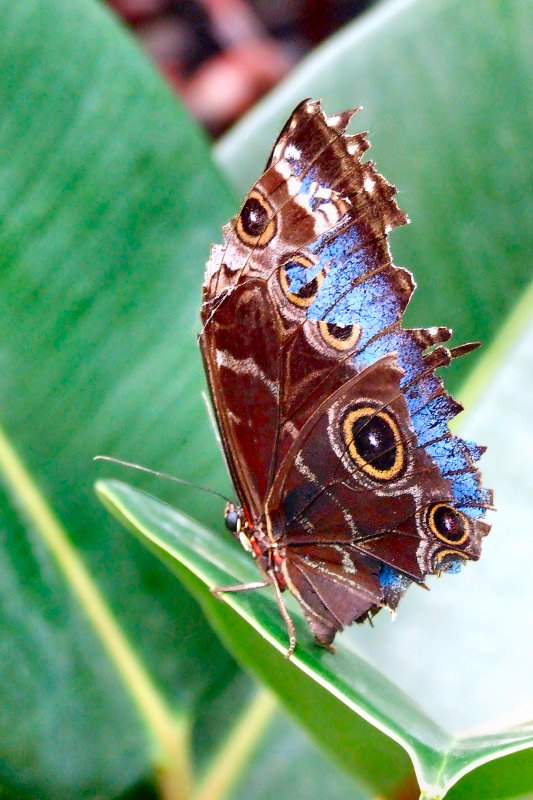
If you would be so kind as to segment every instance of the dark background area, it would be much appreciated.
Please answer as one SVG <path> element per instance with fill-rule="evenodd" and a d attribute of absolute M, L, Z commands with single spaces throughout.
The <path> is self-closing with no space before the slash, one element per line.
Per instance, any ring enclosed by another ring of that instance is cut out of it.
<path fill-rule="evenodd" d="M 196 118 L 214 136 L 221 134 L 251 106 L 281 80 L 305 54 L 376 1 L 372 0 L 290 0 L 283 2 L 266 0 L 109 0 L 109 4 L 130 28 Z"/>

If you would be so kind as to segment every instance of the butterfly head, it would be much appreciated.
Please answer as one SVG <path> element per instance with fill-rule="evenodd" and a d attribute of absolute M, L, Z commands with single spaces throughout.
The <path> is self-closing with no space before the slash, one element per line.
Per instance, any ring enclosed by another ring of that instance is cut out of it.
<path fill-rule="evenodd" d="M 226 505 L 224 513 L 224 520 L 226 528 L 232 533 L 238 536 L 242 529 L 242 509 L 229 501 Z"/>
<path fill-rule="evenodd" d="M 226 527 L 241 544 L 244 549 L 248 552 L 254 552 L 250 536 L 249 525 L 242 507 L 230 502 L 225 505 L 224 516 L 224 522 Z"/>

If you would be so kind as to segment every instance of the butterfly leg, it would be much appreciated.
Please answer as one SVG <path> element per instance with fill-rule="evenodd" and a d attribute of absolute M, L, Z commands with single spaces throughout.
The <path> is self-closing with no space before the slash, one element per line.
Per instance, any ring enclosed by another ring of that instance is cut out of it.
<path fill-rule="evenodd" d="M 279 612 L 286 625 L 289 638 L 289 646 L 284 656 L 289 660 L 294 652 L 296 645 L 296 637 L 294 624 L 284 604 L 279 585 L 274 576 L 270 581 L 274 589 Z"/>
<path fill-rule="evenodd" d="M 210 589 L 211 594 L 218 597 L 222 594 L 228 592 L 236 592 L 252 590 L 263 588 L 272 585 L 276 598 L 276 600 L 280 614 L 286 625 L 289 638 L 289 646 L 285 654 L 285 658 L 290 658 L 294 652 L 296 645 L 296 636 L 293 622 L 285 607 L 279 586 L 275 578 L 269 578 L 269 580 L 252 582 L 225 586 L 218 586 Z"/>

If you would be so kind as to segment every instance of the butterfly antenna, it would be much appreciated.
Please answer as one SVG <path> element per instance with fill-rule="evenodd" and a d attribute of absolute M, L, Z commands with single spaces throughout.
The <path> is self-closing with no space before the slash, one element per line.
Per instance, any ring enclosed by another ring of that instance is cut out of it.
<path fill-rule="evenodd" d="M 104 461 L 116 464 L 139 471 L 186 486 L 214 495 L 231 504 L 233 501 L 221 493 L 211 488 L 202 486 L 174 476 L 167 473 L 155 470 L 132 462 L 128 462 L 117 458 L 103 455 L 98 455 L 93 457 L 93 461 Z"/>

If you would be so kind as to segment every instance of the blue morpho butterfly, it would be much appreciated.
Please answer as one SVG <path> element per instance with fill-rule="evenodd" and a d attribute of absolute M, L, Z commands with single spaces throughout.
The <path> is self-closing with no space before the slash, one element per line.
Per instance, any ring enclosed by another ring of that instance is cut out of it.
<path fill-rule="evenodd" d="M 448 394 L 434 371 L 478 346 L 445 347 L 452 332 L 447 328 L 404 329 L 401 320 L 415 286 L 411 273 L 392 264 L 387 237 L 389 230 L 409 221 L 394 200 L 395 189 L 362 156 L 369 146 L 364 134 L 346 135 L 345 130 L 354 110 L 326 118 L 318 101 L 304 101 L 297 107 L 280 134 L 264 172 L 249 193 L 239 214 L 224 229 L 224 243 L 213 247 L 205 274 L 200 342 L 217 421 L 239 504 L 226 506 L 225 523 L 257 561 L 264 580 L 241 586 L 219 587 L 218 592 L 272 585 L 289 632 L 288 656 L 295 648 L 294 627 L 281 598 L 288 589 L 301 605 L 317 643 L 329 647 L 342 627 L 370 618 L 382 608 L 395 609 L 410 582 L 422 584 L 426 575 L 456 570 L 464 561 L 478 558 L 489 525 L 481 519 L 492 500 L 491 491 L 482 488 L 475 464 L 485 448 L 451 434 L 447 423 L 463 408 Z"/>

